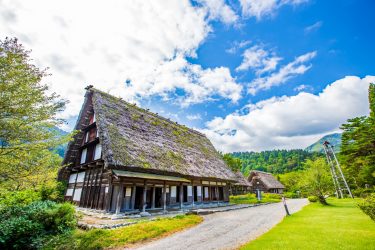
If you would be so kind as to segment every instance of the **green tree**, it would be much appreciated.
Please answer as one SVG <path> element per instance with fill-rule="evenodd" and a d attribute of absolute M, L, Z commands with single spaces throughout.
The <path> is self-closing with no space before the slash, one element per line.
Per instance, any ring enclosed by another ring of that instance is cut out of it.
<path fill-rule="evenodd" d="M 66 102 L 60 98 L 57 94 L 51 93 L 46 85 L 41 83 L 42 79 L 47 75 L 46 70 L 42 70 L 35 66 L 29 56 L 30 52 L 24 49 L 22 45 L 18 43 L 17 39 L 11 39 L 7 38 L 4 40 L 0 40 L 0 188 L 4 190 L 17 190 L 29 187 L 34 187 L 46 181 L 50 180 L 51 173 L 55 171 L 62 160 L 51 149 L 67 141 L 69 137 L 59 138 L 52 128 L 64 122 L 56 117 L 57 113 L 64 109 Z"/>
<path fill-rule="evenodd" d="M 236 172 L 241 171 L 242 163 L 241 159 L 235 158 L 230 154 L 228 154 L 228 153 L 223 155 L 223 159 L 230 168 L 232 171 Z"/>
<path fill-rule="evenodd" d="M 359 187 L 363 188 L 366 184 L 375 185 L 375 85 L 370 83 L 369 91 L 370 117 L 358 117 L 351 119 L 349 119 L 347 123 L 342 125 L 341 128 L 344 131 L 342 135 L 342 143 L 340 155 L 340 159 L 341 161 L 349 182 L 354 187 Z"/>
<path fill-rule="evenodd" d="M 329 168 L 324 158 L 320 158 L 313 160 L 307 160 L 304 164 L 306 170 L 305 170 L 301 180 L 301 186 L 304 190 L 306 192 L 311 195 L 318 197 L 320 203 L 324 205 L 328 205 L 326 201 L 325 196 L 332 193 L 333 187 L 332 178 L 330 175 Z"/>

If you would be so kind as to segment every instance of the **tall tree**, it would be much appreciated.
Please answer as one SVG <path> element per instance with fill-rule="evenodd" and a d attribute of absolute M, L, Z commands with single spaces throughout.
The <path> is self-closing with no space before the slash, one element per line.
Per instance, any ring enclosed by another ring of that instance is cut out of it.
<path fill-rule="evenodd" d="M 17 189 L 38 183 L 52 170 L 54 171 L 59 162 L 59 158 L 49 150 L 62 142 L 67 140 L 67 138 L 59 138 L 54 131 L 54 127 L 64 122 L 56 117 L 57 113 L 64 109 L 66 102 L 60 98 L 57 94 L 50 92 L 46 84 L 42 84 L 42 79 L 48 75 L 46 70 L 42 70 L 35 66 L 30 58 L 30 51 L 25 50 L 23 46 L 15 39 L 6 38 L 5 40 L 0 40 L 0 187 L 8 189 Z"/>
<path fill-rule="evenodd" d="M 347 175 L 350 184 L 355 187 L 365 187 L 366 184 L 371 185 L 375 185 L 375 85 L 370 83 L 369 92 L 370 117 L 358 117 L 351 119 L 349 119 L 347 123 L 342 125 L 341 128 L 344 131 L 342 135 L 342 144 L 340 156 L 340 159 Z"/>
<path fill-rule="evenodd" d="M 329 168 L 324 158 L 319 158 L 314 160 L 307 160 L 304 164 L 306 169 L 302 176 L 301 184 L 300 184 L 304 191 L 310 194 L 318 197 L 320 203 L 324 205 L 328 205 L 325 198 L 326 195 L 333 193 L 333 184 L 332 179 L 329 172 Z"/>

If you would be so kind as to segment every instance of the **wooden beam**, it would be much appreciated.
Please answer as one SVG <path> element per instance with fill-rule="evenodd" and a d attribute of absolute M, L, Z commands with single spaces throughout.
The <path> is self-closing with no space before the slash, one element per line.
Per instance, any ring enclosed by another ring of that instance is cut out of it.
<path fill-rule="evenodd" d="M 194 187 L 194 183 L 192 180 L 192 205 L 194 208 L 195 204 L 194 200 L 195 196 Z"/>
<path fill-rule="evenodd" d="M 122 204 L 123 203 L 123 199 L 124 193 L 123 195 L 124 185 L 121 183 L 119 186 L 119 191 L 117 195 L 116 211 L 115 213 L 118 214 L 120 213 Z"/>
<path fill-rule="evenodd" d="M 135 208 L 135 201 L 136 189 L 136 185 L 137 184 L 133 183 L 132 191 L 131 200 L 131 210 L 134 210 Z"/>
<path fill-rule="evenodd" d="M 163 192 L 163 210 L 166 211 L 166 181 L 164 181 Z"/>
<path fill-rule="evenodd" d="M 182 211 L 183 207 L 183 183 L 180 183 L 180 194 L 179 192 L 180 200 L 180 208 Z"/>
<path fill-rule="evenodd" d="M 77 171 L 76 176 L 74 186 L 72 194 L 72 202 L 75 202 L 73 200 L 75 192 L 77 181 L 78 173 Z M 70 180 L 70 175 L 69 178 Z M 69 187 L 69 182 L 68 185 Z"/>
<path fill-rule="evenodd" d="M 155 193 L 156 189 L 155 191 L 155 185 L 153 185 L 152 190 L 152 201 L 151 204 L 152 202 L 151 207 L 153 210 L 155 207 Z"/>
<path fill-rule="evenodd" d="M 110 173 L 108 176 L 108 183 L 109 181 L 108 191 L 106 199 L 105 209 L 108 213 L 110 211 L 112 194 L 113 185 L 112 182 L 112 177 Z"/>
<path fill-rule="evenodd" d="M 142 203 L 142 212 L 146 212 L 145 211 L 147 205 L 146 201 L 147 195 L 147 183 L 145 179 L 144 184 L 143 196 Z"/>

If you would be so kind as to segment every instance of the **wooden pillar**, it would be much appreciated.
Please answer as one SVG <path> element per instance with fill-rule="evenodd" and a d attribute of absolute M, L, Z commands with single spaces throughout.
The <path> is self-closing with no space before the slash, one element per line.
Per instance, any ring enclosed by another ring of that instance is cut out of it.
<path fill-rule="evenodd" d="M 203 203 L 205 198 L 204 189 L 204 187 L 202 183 L 201 186 L 201 202 Z"/>
<path fill-rule="evenodd" d="M 108 179 L 109 183 L 107 197 L 105 207 L 105 209 L 108 213 L 110 210 L 111 205 L 112 191 L 113 187 L 112 180 L 112 174 L 108 174 Z"/>
<path fill-rule="evenodd" d="M 73 200 L 75 192 L 77 181 L 78 176 L 78 172 L 77 171 L 76 176 L 74 186 L 72 194 L 72 202 L 75 202 Z M 68 185 L 69 187 L 69 182 Z"/>
<path fill-rule="evenodd" d="M 86 183 L 86 187 L 85 196 L 83 202 L 83 206 L 86 207 L 88 203 L 89 195 L 90 195 L 91 187 L 89 187 L 90 183 L 90 182 L 92 178 L 93 172 L 92 174 L 92 169 L 89 170 L 88 179 Z"/>
<path fill-rule="evenodd" d="M 131 199 L 131 210 L 134 210 L 135 208 L 135 201 L 136 189 L 136 185 L 134 182 L 133 185 Z"/>
<path fill-rule="evenodd" d="M 122 182 L 119 186 L 119 191 L 117 195 L 116 211 L 116 214 L 119 214 L 121 210 L 121 208 L 123 201 L 124 193 L 123 195 L 124 186 Z"/>
<path fill-rule="evenodd" d="M 146 207 L 147 203 L 146 205 L 147 191 L 147 184 L 145 179 L 144 184 L 143 196 L 142 203 L 142 212 L 145 212 Z"/>
<path fill-rule="evenodd" d="M 166 203 L 166 181 L 164 181 L 163 192 L 163 210 L 166 211 L 166 206 L 167 208 Z"/>
<path fill-rule="evenodd" d="M 191 184 L 192 182 L 192 204 L 193 208 L 195 205 L 194 197 L 195 197 L 194 187 L 194 183 L 192 180 Z"/>
<path fill-rule="evenodd" d="M 208 191 L 209 197 L 209 202 L 213 201 L 212 200 L 212 196 L 211 187 L 211 182 L 209 182 L 209 193 Z"/>
<path fill-rule="evenodd" d="M 102 187 L 101 186 L 102 182 L 103 168 L 102 166 L 101 168 L 99 180 L 99 189 L 96 205 L 96 209 L 100 208 L 99 207 L 99 204 Z"/>
<path fill-rule="evenodd" d="M 152 201 L 151 208 L 154 209 L 155 207 L 155 190 L 156 192 L 155 188 L 156 190 L 155 185 L 153 185 L 152 190 Z"/>
<path fill-rule="evenodd" d="M 218 185 L 216 184 L 215 190 L 217 203 L 219 203 L 219 196 Z"/>
<path fill-rule="evenodd" d="M 179 192 L 180 200 L 180 208 L 182 211 L 183 207 L 183 183 L 180 183 L 180 194 Z"/>
<path fill-rule="evenodd" d="M 94 208 L 95 201 L 96 199 L 96 195 L 98 195 L 97 188 L 97 186 L 99 174 L 100 171 L 98 169 L 94 172 L 96 172 L 95 176 L 95 180 L 93 186 L 93 193 L 91 202 L 90 207 L 90 208 Z"/>

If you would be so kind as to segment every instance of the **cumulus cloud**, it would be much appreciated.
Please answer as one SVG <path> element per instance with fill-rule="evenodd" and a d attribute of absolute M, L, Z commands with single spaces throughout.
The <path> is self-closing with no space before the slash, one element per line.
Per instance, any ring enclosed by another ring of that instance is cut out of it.
<path fill-rule="evenodd" d="M 275 97 L 255 104 L 251 104 L 244 107 L 248 111 L 242 114 L 238 112 L 230 114 L 225 117 L 217 117 L 207 123 L 206 128 L 202 130 L 211 140 L 218 149 L 224 152 L 243 151 L 257 151 L 281 148 L 289 149 L 294 148 L 304 148 L 314 142 L 325 134 L 331 133 L 339 130 L 340 125 L 350 118 L 369 114 L 368 99 L 368 88 L 370 82 L 375 82 L 375 76 L 368 76 L 362 79 L 355 76 L 348 76 L 334 82 L 326 87 L 322 92 L 317 95 L 301 92 L 294 96 Z"/>
<path fill-rule="evenodd" d="M 255 79 L 250 83 L 248 91 L 250 94 L 254 95 L 261 90 L 265 90 L 269 89 L 274 86 L 277 86 L 285 82 L 294 76 L 303 74 L 311 68 L 311 64 L 307 65 L 305 64 L 316 56 L 317 52 L 313 51 L 300 56 L 296 58 L 291 62 L 286 65 L 281 67 L 278 71 L 274 72 L 271 74 L 263 77 L 259 77 Z"/>
<path fill-rule="evenodd" d="M 285 5 L 290 5 L 295 6 L 299 5 L 308 1 L 309 0 L 240 0 L 243 15 L 246 16 L 250 17 L 254 17 L 258 20 L 262 19 L 263 17 L 272 16 L 273 16 L 278 9 Z"/>
<path fill-rule="evenodd" d="M 302 84 L 298 86 L 293 89 L 294 91 L 299 92 L 304 90 L 313 89 L 312 86 L 303 84 Z"/>
<path fill-rule="evenodd" d="M 211 31 L 210 20 L 215 19 L 228 23 L 234 22 L 237 18 L 232 10 L 222 1 L 202 1 L 201 6 L 193 6 L 189 0 L 122 1 L 118 0 L 105 2 L 97 0 L 84 1 L 48 1 L 32 0 L 28 1 L 4 0 L 0 2 L 0 29 L 3 35 L 18 37 L 25 46 L 33 49 L 32 56 L 40 67 L 50 67 L 51 77 L 46 79 L 52 90 L 69 99 L 70 103 L 63 115 L 67 118 L 77 115 L 83 100 L 84 87 L 89 84 L 132 102 L 151 95 L 159 95 L 167 99 L 180 90 L 187 94 L 178 98 L 182 106 L 223 97 L 235 102 L 240 98 L 242 88 L 231 75 L 228 68 L 222 67 L 204 69 L 199 65 L 186 62 L 186 57 L 196 57 L 196 51 Z"/>
<path fill-rule="evenodd" d="M 250 68 L 254 69 L 257 75 L 270 71 L 275 70 L 278 63 L 282 58 L 280 57 L 275 56 L 274 54 L 267 51 L 259 45 L 255 45 L 250 48 L 246 49 L 243 54 L 243 60 L 241 64 L 236 68 L 236 71 L 244 71 L 249 69 Z"/>
<path fill-rule="evenodd" d="M 203 4 L 201 5 L 208 9 L 207 10 L 208 15 L 209 19 L 215 20 L 219 20 L 224 23 L 227 24 L 234 24 L 238 21 L 239 17 L 237 15 L 230 6 L 227 5 L 224 0 L 197 0 L 198 3 Z"/>

